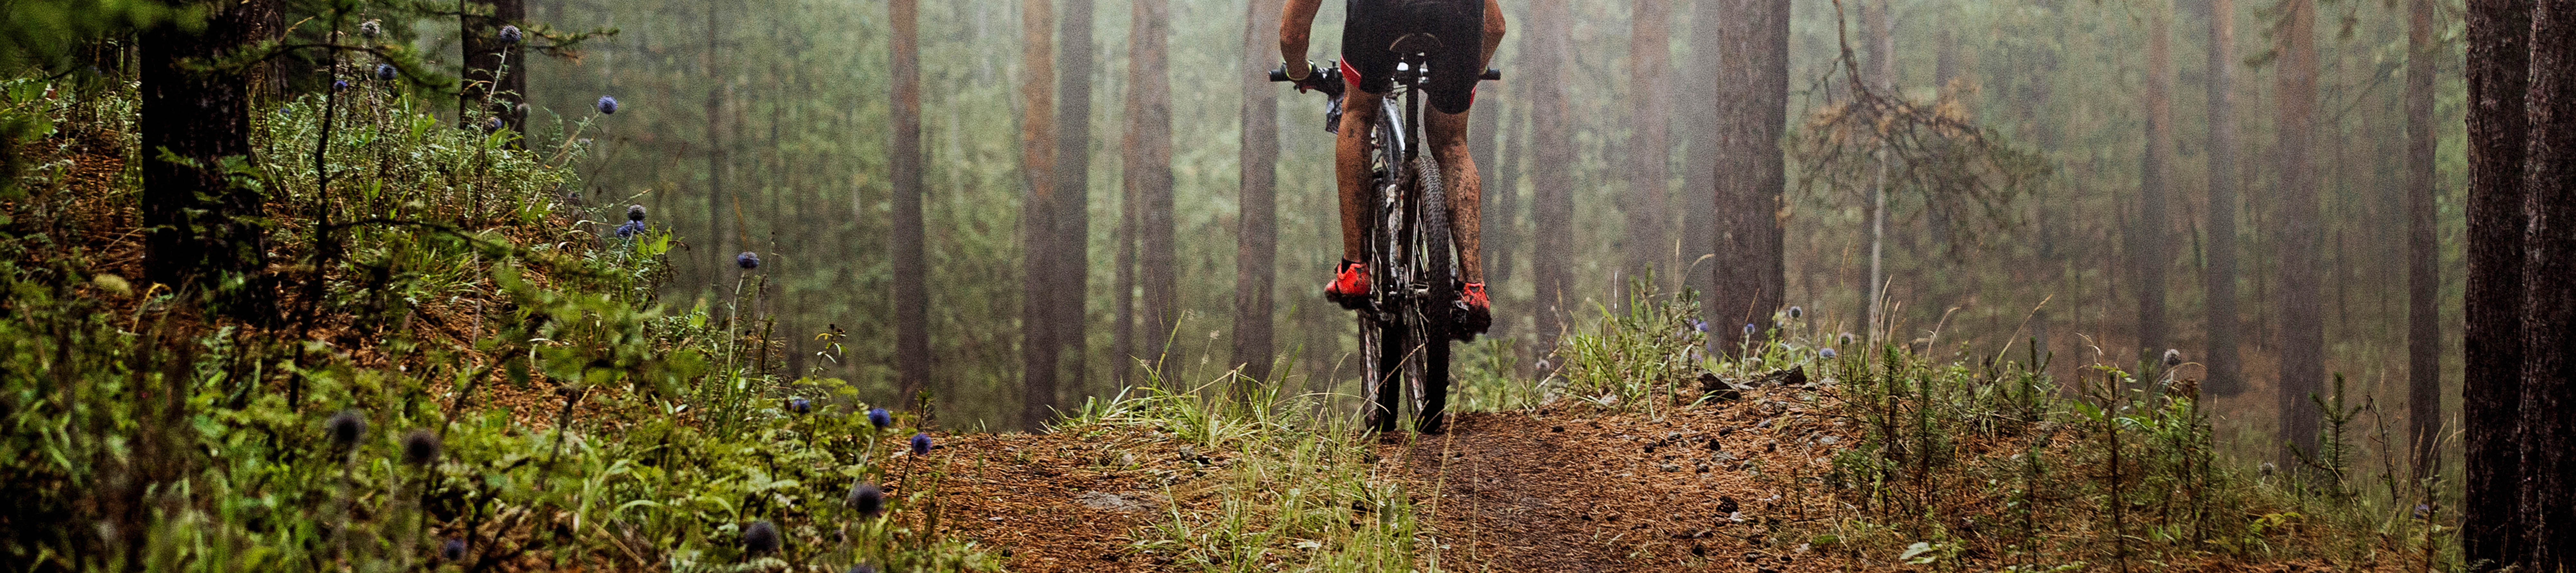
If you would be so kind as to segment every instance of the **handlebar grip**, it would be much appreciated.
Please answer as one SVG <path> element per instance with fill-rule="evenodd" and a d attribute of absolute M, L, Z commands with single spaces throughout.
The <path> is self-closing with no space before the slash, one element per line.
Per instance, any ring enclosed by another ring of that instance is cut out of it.
<path fill-rule="evenodd" d="M 1488 68 L 1479 75 L 1479 80 L 1490 81 L 1498 81 L 1502 78 L 1501 73 L 1498 69 L 1492 68 Z M 1284 71 L 1274 72 L 1275 75 L 1284 75 Z"/>
<path fill-rule="evenodd" d="M 1285 82 L 1294 81 L 1285 74 L 1284 63 L 1268 72 L 1268 80 L 1274 82 Z"/>

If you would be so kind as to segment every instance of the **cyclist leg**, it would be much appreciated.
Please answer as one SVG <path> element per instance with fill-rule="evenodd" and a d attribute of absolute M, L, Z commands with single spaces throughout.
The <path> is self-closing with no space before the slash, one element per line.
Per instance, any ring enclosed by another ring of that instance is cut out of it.
<path fill-rule="evenodd" d="M 1469 119 L 1478 77 L 1486 67 L 1502 33 L 1503 20 L 1494 0 L 1485 0 L 1480 18 L 1458 18 L 1444 23 L 1437 33 L 1456 42 L 1455 47 L 1477 46 L 1478 51 L 1458 51 L 1434 64 L 1430 90 L 1431 109 L 1425 110 L 1425 131 L 1431 152 L 1439 160 L 1447 196 L 1452 234 L 1459 256 L 1461 279 L 1468 287 L 1460 294 L 1469 311 L 1461 317 L 1464 334 L 1486 331 L 1490 325 L 1489 303 L 1485 297 L 1485 279 L 1481 249 L 1481 175 L 1467 144 Z"/>
<path fill-rule="evenodd" d="M 1364 218 L 1369 207 L 1366 202 L 1371 173 L 1368 154 L 1368 133 L 1375 125 L 1382 96 L 1355 89 L 1345 91 L 1342 117 L 1336 137 L 1335 176 L 1339 199 L 1344 259 L 1362 263 L 1369 263 L 1365 246 Z"/>

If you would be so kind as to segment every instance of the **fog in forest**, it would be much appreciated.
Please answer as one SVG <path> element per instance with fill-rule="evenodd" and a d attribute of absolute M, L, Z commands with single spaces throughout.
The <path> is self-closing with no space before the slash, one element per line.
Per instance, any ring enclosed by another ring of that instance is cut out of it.
<path fill-rule="evenodd" d="M 1794 2 L 1786 21 L 1787 96 L 1775 201 L 1719 200 L 1721 187 L 1762 187 L 1759 170 L 1719 154 L 1731 98 L 1722 62 L 1736 46 L 1722 42 L 1723 0 L 1502 1 L 1510 28 L 1474 107 L 1472 139 L 1484 179 L 1484 232 L 1497 320 L 1491 335 L 1460 349 L 1460 376 L 1532 384 L 1548 376 L 1555 335 L 1592 328 L 1636 289 L 1698 291 L 1715 353 L 1772 343 L 1878 353 L 1892 347 L 1973 365 L 2038 357 L 2068 390 L 2106 364 L 2157 379 L 2198 380 L 2228 450 L 2268 459 L 2288 376 L 2303 388 L 2376 405 L 2356 422 L 2360 435 L 2400 436 L 2410 365 L 2409 280 L 2430 269 L 2439 333 L 2461 332 L 2464 159 L 2458 18 L 2431 20 L 2429 132 L 2409 125 L 2409 16 L 2405 2 L 2053 1 L 2049 0 Z M 1322 97 L 1259 80 L 1276 63 L 1276 5 L 1196 0 L 921 2 L 917 15 L 920 266 L 898 264 L 903 191 L 895 158 L 894 24 L 887 1 L 536 1 L 527 18 L 569 29 L 616 28 L 569 58 L 530 58 L 527 73 L 534 134 L 577 121 L 603 93 L 624 106 L 577 136 L 597 140 L 579 198 L 603 233 L 632 202 L 680 240 L 661 300 L 672 308 L 722 304 L 741 288 L 784 374 L 851 379 L 872 400 L 892 398 L 905 384 L 897 326 L 908 307 L 927 323 L 927 387 L 950 426 L 1022 427 L 1030 343 L 1060 344 L 1051 406 L 1063 410 L 1158 376 L 1168 384 L 1222 384 L 1238 368 L 1287 393 L 1357 393 L 1352 318 L 1319 295 L 1339 252 Z M 1719 246 L 1737 230 L 1776 227 L 1778 292 L 1753 297 L 1725 291 L 1765 272 L 1765 257 Z M 1326 2 L 1310 57 L 1335 58 L 1343 5 Z M 2431 261 L 2410 271 L 2410 216 L 2428 217 Z M 2443 386 L 2456 389 L 2459 345 L 2455 335 L 2434 338 Z M 2410 176 L 2409 141 L 2429 141 L 2429 181 Z M 927 299 L 907 306 L 897 283 L 918 271 Z M 1242 265 L 1263 238 L 1276 250 L 1267 270 Z M 1248 179 L 1244 161 L 1265 151 L 1271 172 Z M 733 259 L 757 251 L 764 265 L 745 274 Z"/>

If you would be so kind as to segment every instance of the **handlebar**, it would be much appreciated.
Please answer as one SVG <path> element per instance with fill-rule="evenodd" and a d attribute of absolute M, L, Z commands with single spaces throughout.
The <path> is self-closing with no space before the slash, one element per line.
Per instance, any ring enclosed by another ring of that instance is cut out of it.
<path fill-rule="evenodd" d="M 1310 81 L 1320 77 L 1331 77 L 1338 78 L 1338 65 L 1317 65 L 1309 78 Z M 1271 70 L 1268 74 L 1269 81 L 1278 82 L 1297 82 L 1285 73 L 1284 63 Z M 1494 68 L 1488 68 L 1479 74 L 1478 80 L 1487 81 L 1498 81 L 1502 79 L 1501 72 Z M 1332 64 L 1336 62 L 1326 62 Z"/>

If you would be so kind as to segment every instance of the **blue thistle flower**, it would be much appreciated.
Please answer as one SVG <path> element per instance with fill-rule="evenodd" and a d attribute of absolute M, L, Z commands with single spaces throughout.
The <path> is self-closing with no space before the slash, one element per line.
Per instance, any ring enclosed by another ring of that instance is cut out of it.
<path fill-rule="evenodd" d="M 849 568 L 845 573 L 878 573 L 879 571 L 876 567 L 866 564 L 856 564 Z"/>
<path fill-rule="evenodd" d="M 1756 333 L 1756 326 L 1752 323 L 1746 323 L 1743 327 L 1743 331 L 1745 335 L 1750 336 Z"/>
<path fill-rule="evenodd" d="M 1830 360 L 1838 357 L 1837 351 L 1832 348 L 1823 348 L 1819 354 L 1821 358 Z"/>
<path fill-rule="evenodd" d="M 918 433 L 910 439 L 910 447 L 913 454 L 920 455 L 925 455 L 933 448 L 933 440 L 925 433 Z"/>
<path fill-rule="evenodd" d="M 405 435 L 402 439 L 403 460 L 410 465 L 426 465 L 436 461 L 440 457 L 443 446 L 436 434 L 426 429 L 415 429 Z"/>
<path fill-rule="evenodd" d="M 786 402 L 786 409 L 791 412 L 797 414 L 805 414 L 810 413 L 811 407 L 811 403 L 808 399 L 799 397 L 790 399 Z"/>
<path fill-rule="evenodd" d="M 1689 322 L 1694 332 L 1704 333 L 1708 331 L 1708 324 L 1705 320 L 1695 319 L 1689 319 Z"/>
<path fill-rule="evenodd" d="M 2178 349 L 2169 349 L 2163 353 L 2162 358 L 2163 364 L 2168 367 L 2179 366 L 2183 361 L 2183 356 Z"/>
<path fill-rule="evenodd" d="M 885 429 L 891 426 L 893 422 L 889 411 L 883 408 L 871 408 L 867 414 L 867 418 L 874 427 L 880 430 Z"/>
<path fill-rule="evenodd" d="M 335 92 L 345 91 L 351 87 L 349 82 L 345 80 L 334 80 L 331 86 L 331 90 Z"/>
<path fill-rule="evenodd" d="M 378 79 L 382 81 L 390 81 L 396 78 L 398 71 L 396 67 L 390 64 L 379 64 L 375 70 L 375 74 Z"/>
<path fill-rule="evenodd" d="M 740 268 L 746 270 L 752 270 L 757 269 L 762 262 L 755 252 L 746 251 L 737 255 L 735 261 Z"/>
<path fill-rule="evenodd" d="M 646 226 L 640 221 L 629 221 L 618 226 L 615 231 L 616 235 L 620 238 L 631 238 L 646 231 Z"/>
<path fill-rule="evenodd" d="M 506 25 L 501 27 L 498 34 L 499 39 L 506 43 L 514 44 L 518 43 L 523 39 L 523 35 L 520 29 L 514 25 Z"/>
<path fill-rule="evenodd" d="M 363 21 L 359 26 L 359 31 L 362 36 L 366 38 L 375 38 L 381 35 L 382 31 L 380 20 L 371 20 Z"/>
<path fill-rule="evenodd" d="M 330 418 L 326 424 L 327 431 L 337 450 L 346 451 L 354 446 L 364 434 L 367 424 L 365 417 L 355 409 L 342 411 Z"/>
<path fill-rule="evenodd" d="M 617 112 L 619 104 L 617 100 L 611 96 L 604 95 L 596 102 L 596 109 L 602 114 L 613 114 Z"/>
<path fill-rule="evenodd" d="M 871 483 L 862 482 L 855 485 L 846 496 L 845 505 L 858 511 L 862 516 L 872 518 L 878 516 L 884 510 L 884 491 L 878 486 Z"/>
<path fill-rule="evenodd" d="M 1854 340 L 1854 334 L 1846 332 L 1840 335 L 1839 338 L 1840 344 L 1844 346 L 1850 346 Z"/>
<path fill-rule="evenodd" d="M 1788 316 L 1792 319 L 1798 319 L 1802 317 L 1803 313 L 1802 307 L 1798 306 L 1793 306 L 1788 309 Z"/>
<path fill-rule="evenodd" d="M 467 547 L 463 539 L 451 538 L 443 542 L 439 557 L 444 561 L 452 563 L 461 561 L 464 557 Z"/>
<path fill-rule="evenodd" d="M 504 127 L 504 123 L 501 118 L 495 117 L 488 120 L 485 125 L 486 131 L 499 131 Z"/>
<path fill-rule="evenodd" d="M 629 221 L 643 221 L 646 217 L 646 208 L 639 204 L 635 204 L 626 209 L 626 216 Z"/>
<path fill-rule="evenodd" d="M 747 525 L 741 536 L 744 548 L 748 552 L 754 554 L 765 554 L 777 551 L 781 545 L 780 533 L 773 524 L 765 520 L 758 520 Z"/>

